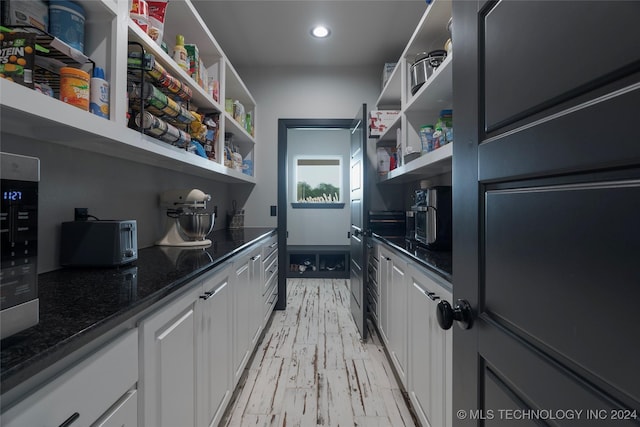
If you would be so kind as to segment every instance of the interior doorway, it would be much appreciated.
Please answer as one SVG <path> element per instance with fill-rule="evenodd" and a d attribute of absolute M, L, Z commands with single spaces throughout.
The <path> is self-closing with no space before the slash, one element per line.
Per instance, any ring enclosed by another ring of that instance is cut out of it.
<path fill-rule="evenodd" d="M 279 297 L 275 309 L 282 310 L 286 308 L 286 281 L 290 268 L 287 248 L 289 244 L 328 246 L 338 243 L 348 245 L 350 217 L 346 201 L 348 197 L 349 179 L 348 169 L 349 163 L 349 130 L 352 119 L 280 119 L 278 129 L 278 266 L 278 291 Z M 338 148 L 329 140 L 344 141 L 343 149 Z"/>

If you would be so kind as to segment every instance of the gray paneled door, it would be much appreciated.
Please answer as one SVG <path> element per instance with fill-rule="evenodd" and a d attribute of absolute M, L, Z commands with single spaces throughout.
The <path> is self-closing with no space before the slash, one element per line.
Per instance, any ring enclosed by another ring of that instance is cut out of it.
<path fill-rule="evenodd" d="M 365 160 L 367 159 L 366 151 L 367 131 L 367 107 L 364 103 L 351 124 L 350 191 L 351 226 L 350 231 L 350 278 L 351 312 L 362 339 L 366 339 L 365 315 L 366 311 L 365 286 L 365 275 L 367 271 L 366 242 L 366 234 L 365 229 L 368 222 L 368 214 L 365 188 L 366 178 Z"/>
<path fill-rule="evenodd" d="M 640 23 L 639 1 L 456 1 L 453 7 L 455 140 L 453 157 L 454 225 L 453 267 L 454 307 L 468 300 L 473 314 L 471 329 L 454 328 L 453 419 L 456 426 L 640 426 L 640 230 Z M 461 318 L 465 310 L 455 313 L 440 306 L 442 313 Z"/>

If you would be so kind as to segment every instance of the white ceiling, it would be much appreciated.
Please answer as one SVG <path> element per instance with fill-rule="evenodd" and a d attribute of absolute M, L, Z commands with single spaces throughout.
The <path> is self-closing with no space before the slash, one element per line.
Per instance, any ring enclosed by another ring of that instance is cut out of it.
<path fill-rule="evenodd" d="M 235 68 L 253 66 L 260 67 L 283 66 L 343 67 L 364 66 L 382 67 L 385 62 L 396 62 L 414 31 L 427 6 L 425 0 L 268 0 L 192 0 L 192 2 Z M 309 33 L 312 26 L 321 23 L 331 28 L 331 35 L 328 39 L 320 40 L 312 38 Z"/>

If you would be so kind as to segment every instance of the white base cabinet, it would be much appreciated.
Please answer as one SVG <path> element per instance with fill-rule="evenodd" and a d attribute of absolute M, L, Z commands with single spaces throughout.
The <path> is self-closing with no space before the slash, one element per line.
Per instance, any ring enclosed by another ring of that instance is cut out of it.
<path fill-rule="evenodd" d="M 262 260 L 261 247 L 255 247 L 239 255 L 233 263 L 233 275 L 232 284 L 234 289 L 233 344 L 233 375 L 234 385 L 239 380 L 260 334 L 262 325 L 262 291 L 261 276 Z"/>
<path fill-rule="evenodd" d="M 383 337 L 394 366 L 403 386 L 407 388 L 407 321 L 407 291 L 408 287 L 406 270 L 408 266 L 407 260 L 381 246 L 379 251 L 381 270 L 380 280 L 381 298 L 381 305 L 380 322 L 383 326 Z"/>
<path fill-rule="evenodd" d="M 82 361 L 3 413 L 1 417 L 0 424 L 5 427 L 48 426 L 71 425 L 84 426 L 109 426 L 114 425 L 130 427 L 137 426 L 137 409 L 135 404 L 121 411 L 118 402 L 123 402 L 123 396 L 133 396 L 135 401 L 136 390 L 135 386 L 138 379 L 138 336 L 137 329 L 124 334 Z M 118 424 L 110 424 L 104 420 L 103 414 L 108 418 L 120 417 Z"/>
<path fill-rule="evenodd" d="M 7 427 L 44 426 L 127 427 L 207 427 L 218 425 L 231 399 L 232 394 L 269 318 L 277 295 L 277 240 L 274 236 L 256 243 L 224 264 L 194 280 L 158 304 L 156 309 L 140 317 L 136 328 L 125 333 L 86 357 L 32 394 L 0 414 L 0 425 Z"/>
<path fill-rule="evenodd" d="M 436 305 L 439 300 L 452 301 L 452 293 L 422 271 L 412 265 L 408 269 L 409 281 L 409 352 L 409 396 L 421 424 L 425 427 L 451 427 L 452 423 L 452 333 L 451 329 L 445 331 L 439 327 L 436 315 Z"/>
<path fill-rule="evenodd" d="M 436 315 L 436 305 L 439 300 L 452 301 L 451 285 L 426 270 L 407 257 L 382 244 L 378 244 L 379 262 L 379 291 L 378 328 L 398 377 L 408 394 L 422 427 L 452 427 L 452 331 L 440 329 Z"/>
<path fill-rule="evenodd" d="M 198 426 L 204 426 L 217 425 L 222 417 L 226 406 L 231 398 L 233 388 L 232 381 L 232 336 L 231 332 L 232 318 L 232 287 L 230 283 L 231 268 L 227 267 L 223 272 L 215 274 L 203 281 L 204 296 L 201 300 L 202 309 L 200 318 L 202 337 L 199 354 L 198 391 Z"/>
<path fill-rule="evenodd" d="M 233 384 L 231 380 L 232 307 L 231 264 L 198 280 L 195 285 L 158 311 L 142 321 L 139 327 L 141 332 L 141 356 L 140 360 L 141 380 L 141 426 L 168 427 L 210 426 L 219 421 L 231 396 Z"/>
<path fill-rule="evenodd" d="M 196 427 L 196 386 L 197 370 L 196 347 L 201 338 L 198 337 L 197 306 L 202 290 L 202 286 L 194 286 L 159 311 L 142 321 L 139 327 L 141 335 L 140 380 L 141 402 L 140 425 L 160 427 Z"/>

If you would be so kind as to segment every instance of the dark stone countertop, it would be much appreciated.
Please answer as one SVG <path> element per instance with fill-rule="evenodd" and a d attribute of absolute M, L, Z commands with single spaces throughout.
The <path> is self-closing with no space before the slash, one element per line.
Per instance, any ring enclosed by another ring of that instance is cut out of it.
<path fill-rule="evenodd" d="M 438 251 L 426 249 L 415 241 L 407 239 L 404 237 L 383 237 L 374 234 L 375 238 L 388 245 L 407 256 L 419 262 L 422 266 L 438 275 L 450 283 L 452 283 L 452 251 Z"/>
<path fill-rule="evenodd" d="M 189 249 L 156 246 L 139 250 L 137 261 L 125 266 L 110 268 L 67 268 L 38 275 L 38 292 L 40 308 L 40 319 L 39 324 L 0 341 L 0 386 L 2 394 L 121 324 L 192 281 L 196 277 L 214 268 L 259 240 L 275 233 L 275 228 L 243 228 L 245 229 L 215 231 L 208 237 L 214 242 L 209 248 Z"/>

